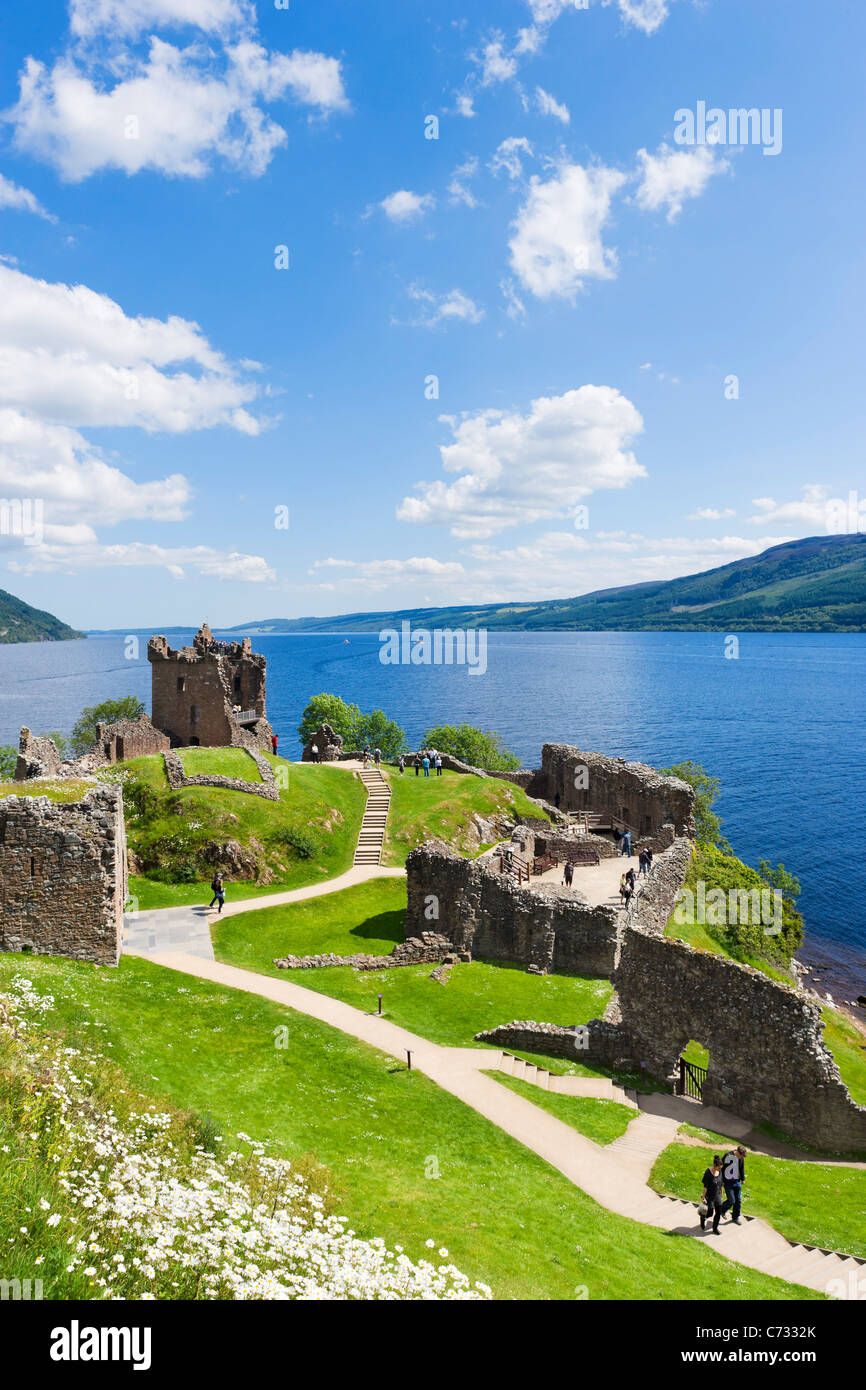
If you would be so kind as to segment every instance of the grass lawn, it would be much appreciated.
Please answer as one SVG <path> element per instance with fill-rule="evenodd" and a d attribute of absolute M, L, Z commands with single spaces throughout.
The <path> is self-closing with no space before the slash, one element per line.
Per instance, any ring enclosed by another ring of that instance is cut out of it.
<path fill-rule="evenodd" d="M 229 897 L 243 898 L 300 887 L 342 874 L 351 866 L 367 795 L 359 779 L 345 770 L 322 765 L 288 764 L 283 759 L 268 757 L 275 770 L 282 769 L 288 780 L 277 803 L 230 790 L 196 787 L 170 791 L 161 757 L 149 756 L 118 765 L 133 778 L 125 787 L 129 847 L 139 858 L 145 871 L 131 879 L 130 891 L 142 909 L 209 902 L 213 865 L 208 859 L 208 844 L 236 840 L 258 868 L 239 880 L 227 875 Z M 185 766 L 192 767 L 188 754 L 201 755 L 210 770 L 226 754 L 243 758 L 244 778 L 258 775 L 253 761 L 243 750 L 227 749 L 184 750 Z"/>
<path fill-rule="evenodd" d="M 639 1112 L 617 1101 L 559 1094 L 546 1091 L 521 1079 L 499 1072 L 492 1071 L 485 1073 L 600 1145 L 607 1145 L 622 1135 L 631 1121 Z"/>
<path fill-rule="evenodd" d="M 410 850 L 430 839 L 442 839 L 456 850 L 467 855 L 474 855 L 478 848 L 477 837 L 468 830 L 473 812 L 485 818 L 497 812 L 514 817 L 518 814 L 546 818 L 543 810 L 528 798 L 522 789 L 502 780 L 444 771 L 441 777 L 416 777 L 410 767 L 403 776 L 391 768 L 384 770 L 392 792 L 382 863 L 391 866 L 403 866 Z"/>
<path fill-rule="evenodd" d="M 812 1299 L 819 1295 L 728 1262 L 691 1238 L 664 1233 L 606 1212 L 538 1158 L 420 1074 L 335 1031 L 263 999 L 225 989 L 126 956 L 116 971 L 56 958 L 0 955 L 0 985 L 20 972 L 57 1000 L 48 1026 L 65 1028 L 71 1044 L 87 1047 L 117 1063 L 139 1090 L 211 1119 L 225 1138 L 243 1132 L 271 1143 L 273 1152 L 290 1157 L 313 1154 L 329 1171 L 341 1212 L 359 1234 L 402 1244 L 412 1260 L 421 1257 L 428 1237 L 448 1250 L 455 1263 L 473 1279 L 484 1279 L 501 1299 L 693 1299 L 698 1289 L 704 1299 Z M 1 1216 L 4 1250 L 22 1215 L 6 1206 Z M 278 1029 L 288 1027 L 288 1049 L 276 1046 Z"/>
<path fill-rule="evenodd" d="M 852 1099 L 861 1106 L 866 1106 L 866 1036 L 845 1015 L 825 1006 L 823 1013 L 825 1023 L 824 1042 L 833 1054 Z"/>
<path fill-rule="evenodd" d="M 285 972 L 273 965 L 274 959 L 289 954 L 301 955 L 327 952 L 385 954 L 403 937 L 402 922 L 406 904 L 406 882 L 385 878 L 302 903 L 247 913 L 212 924 L 216 958 L 229 964 L 294 981 L 372 1013 L 376 1011 L 378 993 L 384 996 L 383 1011 L 389 1019 L 432 1041 L 455 1046 L 475 1046 L 474 1033 L 518 1018 L 547 1022 L 583 1023 L 602 1014 L 613 989 L 607 981 L 562 975 L 538 976 L 510 964 L 477 962 L 456 965 L 446 985 L 430 980 L 430 964 L 359 973 L 347 967 Z"/>
<path fill-rule="evenodd" d="M 262 780 L 259 770 L 253 758 L 246 749 L 233 747 L 219 748 L 202 747 L 194 748 L 190 747 L 178 750 L 186 776 L 217 775 L 258 783 Z"/>
<path fill-rule="evenodd" d="M 15 796 L 38 797 L 45 797 L 53 802 L 67 803 L 80 801 L 90 791 L 94 789 L 94 783 L 75 779 L 62 780 L 40 779 L 32 779 L 25 782 L 0 782 L 0 798 Z"/>
<path fill-rule="evenodd" d="M 746 1162 L 747 1181 L 744 1187 L 744 1212 L 764 1218 L 778 1231 L 790 1240 L 866 1257 L 866 1170 L 834 1165 L 778 1159 L 749 1152 Z M 714 1153 L 730 1148 L 737 1141 L 721 1140 L 715 1135 L 712 1149 L 674 1142 L 657 1159 L 650 1177 L 650 1185 L 663 1194 L 695 1200 L 700 1199 L 702 1175 Z"/>

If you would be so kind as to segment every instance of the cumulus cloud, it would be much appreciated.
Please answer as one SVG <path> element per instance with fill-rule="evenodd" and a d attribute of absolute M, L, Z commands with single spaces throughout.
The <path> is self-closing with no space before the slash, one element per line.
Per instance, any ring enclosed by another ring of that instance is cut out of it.
<path fill-rule="evenodd" d="M 615 277 L 616 253 L 603 245 L 602 234 L 610 216 L 611 199 L 627 179 L 621 172 L 601 166 L 587 168 L 574 164 L 564 164 L 547 180 L 533 175 L 528 194 L 513 224 L 509 245 L 511 266 L 522 284 L 539 298 L 573 298 L 587 278 L 609 279 Z"/>
<path fill-rule="evenodd" d="M 414 326 L 433 328 L 455 321 L 476 324 L 484 318 L 484 310 L 462 291 L 456 287 L 444 295 L 439 296 L 417 284 L 409 287 L 409 296 L 421 306 L 422 312 L 413 322 Z"/>
<path fill-rule="evenodd" d="M 516 58 L 505 51 L 505 44 L 502 36 L 495 36 L 485 45 L 480 55 L 475 57 L 481 68 L 481 86 L 490 86 L 511 80 L 517 74 L 518 64 Z"/>
<path fill-rule="evenodd" d="M 382 200 L 380 206 L 390 220 L 397 223 L 407 223 L 418 219 L 435 206 L 435 198 L 432 194 L 420 195 L 409 190 L 399 190 Z"/>
<path fill-rule="evenodd" d="M 24 574 L 107 568 L 165 568 L 177 579 L 185 578 L 185 567 L 189 567 L 204 577 L 248 583 L 275 581 L 275 572 L 262 557 L 238 552 L 227 552 L 206 546 L 168 547 L 138 542 L 124 544 L 104 545 L 95 540 L 76 541 L 66 544 L 53 543 L 49 535 L 43 545 L 19 552 L 20 557 L 9 561 L 8 568 L 14 572 Z"/>
<path fill-rule="evenodd" d="M 257 434 L 262 426 L 245 408 L 258 394 L 257 386 L 243 378 L 208 341 L 195 323 L 174 316 L 164 320 L 127 315 L 116 301 L 91 289 L 35 279 L 10 266 L 0 265 L 0 405 L 18 407 L 49 419 L 76 426 L 134 425 L 149 430 L 180 432 L 223 424 L 247 434 Z"/>
<path fill-rule="evenodd" d="M 813 529 L 826 530 L 833 503 L 827 486 L 818 484 L 805 485 L 801 499 L 782 503 L 771 497 L 753 499 L 753 504 L 759 511 L 749 519 L 750 523 L 757 525 L 799 523 Z"/>
<path fill-rule="evenodd" d="M 319 52 L 269 53 L 256 39 L 255 10 L 240 0 L 130 0 L 82 0 L 72 8 L 71 25 L 77 43 L 49 66 L 29 56 L 19 76 L 19 99 L 7 114 L 18 148 L 52 165 L 68 181 L 80 181 L 103 169 L 114 168 L 131 175 L 150 168 L 172 176 L 203 177 L 217 158 L 252 175 L 262 175 L 277 149 L 287 142 L 286 131 L 265 111 L 265 106 L 282 100 L 313 108 L 322 114 L 348 109 L 340 61 Z M 206 33 L 181 48 L 157 36 L 151 29 L 190 25 Z M 146 35 L 144 46 L 134 46 L 135 40 Z"/>
<path fill-rule="evenodd" d="M 628 446 L 644 427 L 636 407 L 612 387 L 586 385 L 561 396 L 534 400 L 527 415 L 490 409 L 477 414 L 442 418 L 451 428 L 453 442 L 440 448 L 444 472 L 459 475 L 453 484 L 442 480 L 418 484 L 419 496 L 405 498 L 398 508 L 397 517 L 406 522 L 446 524 L 457 538 L 486 538 L 514 525 L 567 514 L 570 508 L 598 489 L 623 488 L 646 473 Z"/>
<path fill-rule="evenodd" d="M 17 185 L 0 173 L 0 209 L 26 211 L 51 222 L 56 222 L 56 218 L 44 208 L 36 196 L 24 187 Z"/>
<path fill-rule="evenodd" d="M 644 148 L 638 151 L 637 156 L 640 166 L 640 182 L 634 198 L 642 209 L 649 211 L 666 210 L 668 222 L 674 222 L 682 210 L 684 202 L 703 193 L 711 177 L 729 170 L 729 162 L 708 146 L 699 146 L 692 150 L 675 151 L 663 143 L 655 155 L 650 155 Z"/>

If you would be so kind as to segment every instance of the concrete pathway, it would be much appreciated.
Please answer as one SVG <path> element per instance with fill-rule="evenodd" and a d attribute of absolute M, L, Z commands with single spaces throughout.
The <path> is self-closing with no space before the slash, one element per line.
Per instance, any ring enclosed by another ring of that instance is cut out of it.
<path fill-rule="evenodd" d="M 634 1125 L 645 1122 L 631 1145 L 602 1147 L 482 1072 L 499 1066 L 496 1050 L 448 1048 L 427 1041 L 386 1020 L 286 980 L 273 979 L 187 953 L 134 951 L 162 966 L 269 999 L 321 1021 L 384 1052 L 411 1065 L 545 1160 L 606 1209 L 664 1230 L 707 1240 L 721 1255 L 762 1272 L 827 1293 L 837 1292 L 852 1280 L 866 1291 L 866 1261 L 791 1243 L 758 1218 L 747 1219 L 742 1226 L 723 1225 L 718 1235 L 701 1236 L 693 1203 L 660 1197 L 645 1184 L 652 1148 L 666 1145 L 676 1118 L 661 1116 L 668 1124 L 654 1124 L 651 1136 L 646 1114 L 639 1116 Z"/>

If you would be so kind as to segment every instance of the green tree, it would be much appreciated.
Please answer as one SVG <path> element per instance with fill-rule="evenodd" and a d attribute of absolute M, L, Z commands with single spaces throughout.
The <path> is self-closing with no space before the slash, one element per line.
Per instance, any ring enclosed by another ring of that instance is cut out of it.
<path fill-rule="evenodd" d="M 795 902 L 801 891 L 800 881 L 781 862 L 774 868 L 767 859 L 759 859 L 758 871 L 762 879 L 770 886 L 778 890 L 791 902 Z"/>
<path fill-rule="evenodd" d="M 97 735 L 97 724 L 102 723 L 111 723 L 124 719 L 136 719 L 146 712 L 144 704 L 136 697 L 130 696 L 115 700 L 107 700 L 96 706 L 84 708 L 74 726 L 70 740 L 71 750 L 74 756 L 79 757 L 90 751 L 95 743 Z"/>
<path fill-rule="evenodd" d="M 732 854 L 731 846 L 722 832 L 722 823 L 713 806 L 721 793 L 721 781 L 707 772 L 700 765 L 692 761 L 686 761 L 661 770 L 664 775 L 677 777 L 687 782 L 694 788 L 696 795 L 695 807 L 696 839 L 698 846 L 702 848 L 714 846 L 726 854 Z"/>
<path fill-rule="evenodd" d="M 380 710 L 375 710 L 368 714 L 361 715 L 357 725 L 358 746 L 362 748 L 367 744 L 372 749 L 379 747 L 386 759 L 393 760 L 409 748 L 405 732 L 395 721 L 390 719 Z"/>
<path fill-rule="evenodd" d="M 424 745 L 457 758 L 471 765 L 487 771 L 514 771 L 520 767 L 520 760 L 503 745 L 499 735 L 492 731 L 484 731 L 467 723 L 456 726 L 438 726 L 428 729 L 424 736 Z"/>
<path fill-rule="evenodd" d="M 298 734 L 302 745 L 306 746 L 317 728 L 323 723 L 329 724 L 336 734 L 342 737 L 344 745 L 347 749 L 358 748 L 358 726 L 362 716 L 359 707 L 354 704 L 348 704 L 336 695 L 322 693 L 311 698 L 303 712 Z"/>
<path fill-rule="evenodd" d="M 10 745 L 0 745 L 0 781 L 7 781 L 13 779 L 17 761 L 18 753 L 17 748 Z"/>
<path fill-rule="evenodd" d="M 70 754 L 69 739 L 60 731 L 54 730 L 45 736 L 50 738 L 54 743 L 62 759 L 67 759 Z"/>

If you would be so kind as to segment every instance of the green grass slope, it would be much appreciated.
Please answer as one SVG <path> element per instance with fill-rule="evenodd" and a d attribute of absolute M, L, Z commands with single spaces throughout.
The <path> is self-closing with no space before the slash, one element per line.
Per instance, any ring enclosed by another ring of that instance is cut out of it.
<path fill-rule="evenodd" d="M 547 819 L 543 810 L 518 787 L 496 778 L 482 778 L 474 775 L 443 771 L 441 777 L 416 775 L 412 767 L 402 775 L 394 769 L 384 769 L 392 792 L 382 861 L 384 865 L 403 866 L 410 850 L 430 839 L 442 839 L 460 853 L 473 854 L 481 846 L 472 825 L 473 814 L 486 819 L 495 814 L 505 815 L 515 822 L 518 815 Z"/>
<path fill-rule="evenodd" d="M 813 1299 L 818 1295 L 726 1261 L 698 1241 L 654 1230 L 606 1212 L 538 1158 L 421 1075 L 315 1021 L 254 996 L 225 989 L 128 957 L 113 971 L 56 958 L 0 956 L 0 993 L 8 980 L 21 972 L 57 1000 L 51 1026 L 64 1028 L 71 1044 L 111 1058 L 138 1091 L 204 1117 L 206 1130 L 230 1138 L 241 1132 L 269 1142 L 272 1153 L 292 1159 L 311 1155 L 328 1170 L 338 1210 L 361 1236 L 382 1236 L 390 1246 L 399 1242 L 412 1260 L 423 1256 L 428 1238 L 473 1279 L 484 1279 L 499 1299 L 694 1299 Z M 19 1227 L 34 1223 L 8 1201 L 0 1206 L 0 1238 L 10 1272 L 22 1239 Z M 288 1047 L 275 1045 L 285 1028 Z"/>

